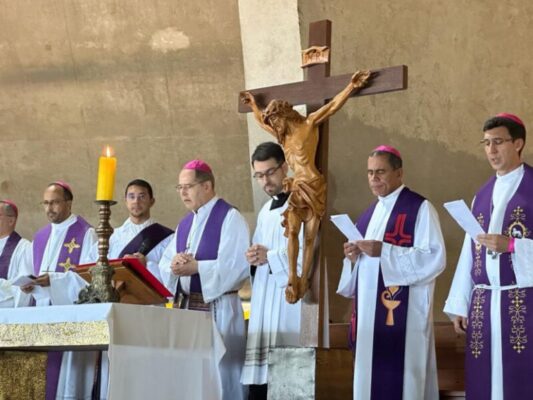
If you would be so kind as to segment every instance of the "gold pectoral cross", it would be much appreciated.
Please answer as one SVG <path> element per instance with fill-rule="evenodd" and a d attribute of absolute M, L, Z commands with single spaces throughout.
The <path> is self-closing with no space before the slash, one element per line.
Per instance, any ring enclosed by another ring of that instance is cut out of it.
<path fill-rule="evenodd" d="M 76 243 L 76 239 L 73 237 L 70 242 L 64 244 L 64 248 L 65 246 L 68 250 L 68 254 L 72 254 L 73 251 L 81 247 L 80 245 Z"/>
<path fill-rule="evenodd" d="M 73 266 L 74 268 L 74 264 L 71 264 L 71 260 L 70 257 L 67 257 L 66 261 L 62 263 L 58 263 L 59 266 L 65 269 L 63 270 L 66 272 L 72 268 Z"/>
<path fill-rule="evenodd" d="M 381 300 L 383 304 L 388 310 L 386 321 L 386 326 L 394 326 L 394 319 L 393 310 L 401 304 L 401 300 L 394 300 L 394 296 L 400 288 L 397 286 L 393 286 L 385 288 L 381 295 Z"/>

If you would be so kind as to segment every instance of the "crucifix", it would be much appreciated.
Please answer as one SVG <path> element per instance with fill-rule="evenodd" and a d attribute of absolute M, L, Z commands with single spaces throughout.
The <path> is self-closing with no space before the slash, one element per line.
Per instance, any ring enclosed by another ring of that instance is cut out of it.
<path fill-rule="evenodd" d="M 239 112 L 254 112 L 258 118 L 258 107 L 263 108 L 275 99 L 281 99 L 293 105 L 306 105 L 308 117 L 323 109 L 329 100 L 338 98 L 337 94 L 345 93 L 341 106 L 348 97 L 382 93 L 407 89 L 407 66 L 398 66 L 373 70 L 364 77 L 348 74 L 330 77 L 331 20 L 323 20 L 309 24 L 309 48 L 303 51 L 303 67 L 306 68 L 307 77 L 305 81 L 270 87 L 256 89 L 240 93 Z M 319 347 L 323 344 L 324 331 L 324 304 L 326 259 L 324 254 L 325 238 L 319 235 L 318 251 L 315 251 L 311 277 L 302 276 L 302 282 L 307 283 L 307 278 L 311 279 L 311 287 L 303 299 L 300 342 L 302 346 Z M 328 162 L 327 158 L 329 135 L 327 118 L 322 122 L 319 115 L 319 140 L 315 158 L 316 166 L 324 178 L 327 177 Z M 261 126 L 276 136 L 276 129 L 268 129 L 271 125 L 275 125 L 276 121 L 265 121 Z M 290 292 L 296 290 L 289 281 L 287 296 L 288 301 L 295 300 L 295 295 Z M 278 137 L 286 155 L 292 156 L 283 145 L 283 140 Z M 356 90 L 346 92 L 351 83 Z M 327 210 L 325 192 L 323 210 Z M 364 86 L 370 73 L 371 79 L 368 85 Z M 280 115 L 280 111 L 274 110 L 271 115 Z M 307 288 L 300 289 L 301 294 Z M 291 196 L 296 192 L 291 190 Z M 305 215 L 299 218 L 305 220 Z M 326 181 L 323 189 L 327 188 Z"/>

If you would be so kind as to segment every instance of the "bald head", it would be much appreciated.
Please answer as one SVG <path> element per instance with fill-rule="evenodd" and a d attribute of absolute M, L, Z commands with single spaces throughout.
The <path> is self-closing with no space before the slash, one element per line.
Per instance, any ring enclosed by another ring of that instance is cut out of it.
<path fill-rule="evenodd" d="M 16 225 L 17 217 L 17 213 L 14 207 L 6 202 L 0 201 L 0 239 L 10 235 L 15 229 Z"/>

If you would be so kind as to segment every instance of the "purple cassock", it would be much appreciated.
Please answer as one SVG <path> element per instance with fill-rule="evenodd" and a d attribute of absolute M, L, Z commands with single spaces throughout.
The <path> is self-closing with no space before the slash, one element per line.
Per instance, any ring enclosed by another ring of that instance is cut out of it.
<path fill-rule="evenodd" d="M 504 253 L 499 256 L 500 272 L 500 287 L 491 287 L 486 268 L 487 249 L 472 241 L 471 246 L 473 264 L 470 272 L 474 287 L 471 297 L 468 319 L 466 359 L 466 397 L 472 399 L 491 399 L 491 335 L 492 331 L 491 310 L 492 296 L 499 296 L 501 317 L 501 337 L 503 380 L 503 393 L 505 399 L 524 399 L 533 397 L 533 349 L 528 340 L 533 330 L 533 288 L 517 288 L 511 253 Z M 524 175 L 515 193 L 507 204 L 502 227 L 502 234 L 520 239 L 530 238 L 533 227 L 533 169 L 524 163 Z M 492 177 L 476 194 L 472 212 L 487 233 L 492 213 L 492 198 L 496 177 Z M 493 362 L 499 363 L 500 359 Z"/>
<path fill-rule="evenodd" d="M 224 220 L 229 212 L 233 207 L 228 203 L 222 199 L 218 199 L 212 209 L 207 221 L 194 258 L 199 261 L 204 260 L 213 260 L 217 259 L 222 227 Z M 208 311 L 210 310 L 209 304 L 203 303 L 203 299 L 200 276 L 198 273 L 191 276 L 188 308 L 193 310 Z M 181 220 L 177 228 L 176 245 L 176 252 L 180 253 L 188 251 L 187 242 L 194 218 L 194 213 L 190 212 Z M 179 281 L 176 291 L 176 296 L 180 295 L 181 289 Z"/>
<path fill-rule="evenodd" d="M 21 237 L 17 232 L 13 231 L 9 236 L 7 240 L 1 255 L 0 256 L 0 279 L 7 279 L 10 264 L 12 256 L 18 244 L 21 239 Z"/>
<path fill-rule="evenodd" d="M 84 238 L 87 230 L 92 226 L 81 217 L 77 216 L 77 221 L 68 228 L 57 262 L 56 266 L 48 266 L 48 268 L 53 267 L 52 272 L 65 272 L 79 263 Z M 49 352 L 48 355 L 46 375 L 46 400 L 54 400 L 56 396 L 62 357 L 63 352 Z M 49 223 L 35 234 L 33 242 L 33 253 L 34 275 L 39 276 L 45 249 L 51 234 L 52 227 Z"/>
<path fill-rule="evenodd" d="M 380 269 L 377 285 L 376 311 L 375 312 L 372 366 L 371 399 L 378 400 L 384 399 L 391 400 L 401 400 L 403 395 L 403 383 L 409 290 L 408 286 L 385 287 L 382 274 Z M 383 241 L 390 244 L 403 247 L 412 247 L 414 242 L 416 221 L 420 207 L 425 200 L 425 198 L 405 187 L 400 193 L 392 210 L 388 220 Z M 377 201 L 366 210 L 357 221 L 357 226 L 364 237 L 376 206 Z M 351 339 L 355 339 L 356 325 L 355 311 L 358 307 L 354 302 L 354 314 L 352 318 Z M 354 301 L 357 301 L 357 286 Z M 395 308 L 390 312 L 393 304 Z"/>

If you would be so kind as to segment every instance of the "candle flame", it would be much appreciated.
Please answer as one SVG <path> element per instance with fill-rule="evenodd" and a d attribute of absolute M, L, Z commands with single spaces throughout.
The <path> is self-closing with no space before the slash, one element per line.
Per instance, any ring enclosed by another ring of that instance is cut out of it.
<path fill-rule="evenodd" d="M 107 157 L 110 157 L 114 156 L 114 151 L 112 147 L 108 145 L 107 144 L 104 148 L 103 155 Z"/>

